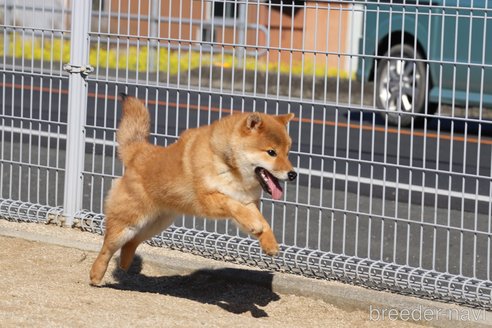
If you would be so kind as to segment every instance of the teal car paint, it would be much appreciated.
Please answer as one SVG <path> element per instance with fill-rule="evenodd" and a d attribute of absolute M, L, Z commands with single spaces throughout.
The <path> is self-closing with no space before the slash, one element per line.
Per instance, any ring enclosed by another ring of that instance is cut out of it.
<path fill-rule="evenodd" d="M 364 6 L 364 22 L 359 47 L 360 54 L 357 75 L 358 79 L 375 82 L 376 93 L 380 98 L 377 106 L 389 113 L 390 122 L 405 125 L 410 124 L 410 117 L 404 119 L 406 114 L 423 114 L 417 117 L 422 118 L 433 111 L 439 104 L 463 106 L 492 107 L 492 0 L 461 1 L 457 0 L 409 1 L 391 1 L 368 1 Z M 378 82 L 385 79 L 384 74 L 388 76 L 385 81 Z M 410 86 L 415 91 L 409 92 Z M 382 66 L 387 66 L 386 71 Z"/>

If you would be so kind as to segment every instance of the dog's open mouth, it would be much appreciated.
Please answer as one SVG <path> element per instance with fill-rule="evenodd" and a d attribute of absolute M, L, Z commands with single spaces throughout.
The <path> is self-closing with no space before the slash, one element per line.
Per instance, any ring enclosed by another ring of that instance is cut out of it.
<path fill-rule="evenodd" d="M 269 171 L 261 167 L 257 167 L 255 170 L 256 174 L 261 186 L 262 186 L 263 190 L 271 195 L 273 199 L 278 200 L 282 198 L 283 190 L 279 183 L 278 179 L 272 175 Z"/>

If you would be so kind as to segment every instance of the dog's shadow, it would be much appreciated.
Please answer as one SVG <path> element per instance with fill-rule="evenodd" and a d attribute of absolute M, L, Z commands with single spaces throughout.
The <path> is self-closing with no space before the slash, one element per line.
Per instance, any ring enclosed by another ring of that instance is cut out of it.
<path fill-rule="evenodd" d="M 220 269 L 201 269 L 187 275 L 177 275 L 156 277 L 148 276 L 141 273 L 142 267 L 142 260 L 141 256 L 136 256 L 128 273 L 116 268 L 112 274 L 116 282 L 104 285 L 104 287 L 130 291 L 160 294 L 189 299 L 205 304 L 212 304 L 232 313 L 238 314 L 248 312 L 254 317 L 267 317 L 268 315 L 264 310 L 260 308 L 280 299 L 279 295 L 272 291 L 273 274 L 269 272 L 264 272 L 252 270 L 226 268 Z"/>

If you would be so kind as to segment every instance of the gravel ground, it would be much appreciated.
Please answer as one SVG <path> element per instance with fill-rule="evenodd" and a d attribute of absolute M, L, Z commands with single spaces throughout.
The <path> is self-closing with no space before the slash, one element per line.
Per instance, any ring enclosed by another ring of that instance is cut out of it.
<path fill-rule="evenodd" d="M 134 263 L 131 274 L 124 274 L 115 269 L 115 260 L 111 264 L 102 287 L 91 287 L 88 283 L 88 272 L 97 252 L 55 245 L 60 240 L 69 240 L 72 245 L 85 245 L 87 249 L 95 249 L 102 240 L 101 236 L 81 232 L 76 230 L 36 224 L 16 223 L 0 220 L 0 231 L 18 231 L 37 235 L 38 242 L 4 236 L 0 236 L 0 321 L 2 327 L 133 327 L 145 326 L 188 327 L 202 326 L 207 327 L 378 327 L 418 327 L 415 323 L 388 321 L 370 321 L 368 312 L 358 310 L 349 311 L 323 301 L 306 297 L 276 293 L 266 284 L 259 285 L 248 281 L 213 274 L 221 269 L 206 269 L 210 260 L 176 251 L 142 245 L 139 252 L 143 255 Z M 161 263 L 151 261 L 152 254 L 164 255 L 173 261 L 194 261 L 205 269 L 187 272 L 177 272 Z M 237 270 L 243 274 L 259 274 L 245 267 Z"/>

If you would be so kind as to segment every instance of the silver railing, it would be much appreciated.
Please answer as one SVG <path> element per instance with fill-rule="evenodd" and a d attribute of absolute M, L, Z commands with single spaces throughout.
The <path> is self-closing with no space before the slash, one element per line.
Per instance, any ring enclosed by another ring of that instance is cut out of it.
<path fill-rule="evenodd" d="M 28 0 L 1 1 L 3 49 L 0 53 L 0 139 L 0 216 L 9 220 L 64 224 L 99 234 L 104 232 L 103 201 L 113 179 L 124 172 L 116 154 L 115 133 L 120 112 L 117 96 L 122 91 L 143 99 L 152 117 L 151 142 L 165 146 L 175 141 L 183 130 L 203 125 L 236 111 L 257 111 L 271 114 L 293 112 L 297 118 L 288 126 L 293 142 L 290 158 L 299 172 L 299 180 L 284 186 L 284 199 L 275 201 L 263 196 L 260 207 L 282 246 L 278 258 L 264 257 L 256 240 L 242 234 L 232 223 L 180 216 L 172 227 L 148 241 L 152 245 L 170 247 L 226 261 L 232 261 L 324 279 L 336 279 L 361 285 L 492 309 L 492 269 L 492 129 L 490 109 L 492 102 L 491 9 L 487 2 L 434 2 L 390 3 L 386 1 L 192 1 L 99 1 L 99 8 L 91 8 L 92 1 L 73 1 L 70 8 L 56 7 L 57 1 L 48 2 L 41 8 Z M 72 26 L 43 21 L 49 12 L 63 15 Z M 36 24 L 20 19 L 34 13 L 40 17 Z M 15 22 L 6 12 L 24 11 Z"/>

